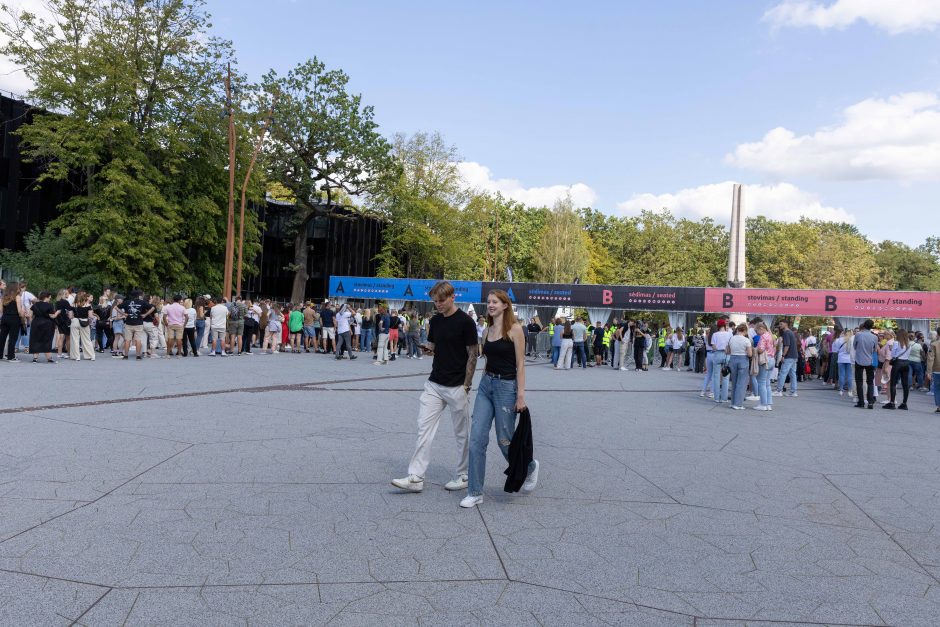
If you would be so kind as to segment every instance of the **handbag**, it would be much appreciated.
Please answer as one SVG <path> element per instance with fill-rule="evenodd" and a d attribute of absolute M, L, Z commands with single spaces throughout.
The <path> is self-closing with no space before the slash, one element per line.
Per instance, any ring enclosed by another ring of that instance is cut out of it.
<path fill-rule="evenodd" d="M 83 319 L 78 319 L 81 327 L 86 328 L 84 327 L 89 327 L 90 322 L 89 319 L 85 318 Z"/>
<path fill-rule="evenodd" d="M 750 375 L 754 376 L 758 374 L 760 369 L 759 359 L 759 355 L 754 355 L 750 361 Z"/>

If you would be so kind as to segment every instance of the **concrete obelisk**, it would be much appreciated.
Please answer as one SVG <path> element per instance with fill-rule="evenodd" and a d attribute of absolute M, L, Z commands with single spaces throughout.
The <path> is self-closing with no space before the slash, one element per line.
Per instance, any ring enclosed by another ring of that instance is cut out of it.
<path fill-rule="evenodd" d="M 745 264 L 746 245 L 745 247 L 746 225 L 745 214 L 743 204 L 743 190 L 741 184 L 734 184 L 732 198 L 732 212 L 730 232 L 727 280 L 727 288 L 744 288 L 746 283 Z M 731 314 L 730 319 L 736 323 L 746 322 L 746 313 Z"/>

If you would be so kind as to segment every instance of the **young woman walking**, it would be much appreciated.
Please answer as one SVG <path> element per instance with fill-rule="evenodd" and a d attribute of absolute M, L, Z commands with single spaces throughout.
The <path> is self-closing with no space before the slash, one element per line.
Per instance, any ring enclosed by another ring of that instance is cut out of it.
<path fill-rule="evenodd" d="M 83 357 L 95 361 L 94 347 L 92 342 L 90 325 L 92 319 L 95 315 L 91 303 L 92 299 L 91 295 L 85 292 L 79 292 L 75 300 L 74 312 L 70 327 L 70 336 L 69 359 L 79 362 Z"/>
<path fill-rule="evenodd" d="M 38 363 L 39 354 L 44 354 L 48 363 L 56 363 L 52 358 L 52 344 L 55 331 L 55 324 L 54 320 L 59 314 L 50 301 L 51 293 L 43 290 L 31 307 L 32 314 L 32 326 L 30 334 L 30 353 L 33 357 L 33 363 Z"/>
<path fill-rule="evenodd" d="M 883 409 L 895 409 L 908 410 L 907 404 L 910 388 L 909 372 L 910 368 L 909 361 L 911 349 L 907 332 L 899 332 L 892 346 L 889 365 L 891 366 L 889 387 L 890 399 L 888 403 L 883 405 Z M 899 405 L 895 405 L 897 386 L 898 381 L 902 383 L 903 393 L 903 401 Z"/>
<path fill-rule="evenodd" d="M 525 393 L 525 355 L 526 337 L 522 326 L 517 323 L 509 297 L 504 290 L 491 290 L 487 298 L 487 325 L 483 345 L 483 355 L 486 360 L 485 370 L 477 391 L 471 422 L 468 482 L 468 494 L 460 503 L 460 507 L 469 508 L 482 504 L 486 462 L 486 451 L 494 421 L 498 445 L 503 456 L 508 462 L 509 446 L 514 434 L 516 413 L 526 408 Z M 528 475 L 522 487 L 523 491 L 531 491 L 537 486 L 539 461 L 533 459 L 528 468 Z"/>
<path fill-rule="evenodd" d="M 570 321 L 565 320 L 561 336 L 561 341 L 560 352 L 558 361 L 555 365 L 555 369 L 570 369 L 573 355 L 573 333 Z"/>

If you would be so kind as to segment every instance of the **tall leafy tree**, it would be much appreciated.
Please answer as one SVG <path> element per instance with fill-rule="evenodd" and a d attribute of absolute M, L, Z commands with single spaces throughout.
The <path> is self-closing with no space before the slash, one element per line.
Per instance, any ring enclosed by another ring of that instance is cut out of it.
<path fill-rule="evenodd" d="M 299 64 L 282 77 L 272 70 L 264 76 L 263 87 L 267 97 L 267 106 L 274 109 L 274 121 L 266 148 L 266 161 L 269 178 L 286 188 L 295 201 L 290 227 L 294 235 L 294 279 L 291 299 L 296 303 L 304 298 L 308 276 L 308 225 L 315 216 L 332 210 L 334 201 L 340 194 L 357 195 L 370 193 L 382 176 L 392 176 L 388 142 L 379 134 L 372 107 L 363 105 L 361 95 L 348 93 L 348 75 L 338 69 L 329 70 L 317 57 Z"/>
<path fill-rule="evenodd" d="M 217 145 L 226 138 L 225 123 L 219 114 L 223 104 L 221 88 L 225 63 L 233 58 L 230 43 L 208 36 L 209 17 L 201 0 L 48 0 L 49 20 L 4 6 L 0 30 L 9 40 L 0 50 L 21 66 L 35 85 L 29 97 L 46 111 L 35 114 L 33 123 L 21 129 L 24 155 L 46 164 L 45 178 L 71 182 L 75 192 L 52 225 L 84 253 L 106 281 L 153 289 L 162 285 L 215 286 L 221 273 L 220 226 L 227 189 L 223 186 L 226 151 Z M 259 235 L 255 224 L 246 225 L 249 251 L 254 250 Z"/>
<path fill-rule="evenodd" d="M 579 277 L 586 282 L 590 260 L 583 233 L 582 217 L 575 210 L 571 197 L 568 196 L 557 201 L 547 216 L 539 240 L 539 247 L 536 260 L 536 280 L 555 283 L 569 282 Z"/>

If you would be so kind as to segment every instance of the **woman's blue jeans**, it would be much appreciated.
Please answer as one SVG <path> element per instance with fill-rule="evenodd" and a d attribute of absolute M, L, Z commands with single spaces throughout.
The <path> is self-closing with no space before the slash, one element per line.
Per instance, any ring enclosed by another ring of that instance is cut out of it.
<path fill-rule="evenodd" d="M 843 363 L 838 363 L 839 379 L 839 390 L 850 391 L 852 383 L 853 371 L 851 363 Z"/>
<path fill-rule="evenodd" d="M 486 454 L 491 426 L 495 423 L 497 442 L 503 457 L 508 460 L 509 446 L 515 430 L 516 413 L 515 408 L 517 389 L 516 380 L 507 380 L 497 379 L 484 374 L 479 385 L 473 408 L 471 423 L 469 454 L 468 494 L 476 496 L 483 494 L 486 465 Z M 534 462 L 529 470 L 533 470 Z"/>
<path fill-rule="evenodd" d="M 371 351 L 373 328 L 362 328 L 360 334 L 360 352 L 367 352 Z"/>
<path fill-rule="evenodd" d="M 201 345 L 205 332 L 206 323 L 204 319 L 195 321 L 196 337 L 196 354 L 198 354 L 198 350 Z"/>
<path fill-rule="evenodd" d="M 765 406 L 772 406 L 772 393 L 770 381 L 771 367 L 768 365 L 760 365 L 757 377 L 757 390 L 760 397 L 760 405 Z"/>
<path fill-rule="evenodd" d="M 561 348 L 559 344 L 558 346 L 552 345 L 551 361 L 553 365 L 557 365 L 560 354 Z"/>
<path fill-rule="evenodd" d="M 743 406 L 747 386 L 750 375 L 750 359 L 745 355 L 732 355 L 730 363 L 731 377 L 734 381 L 733 394 L 733 406 Z"/>
<path fill-rule="evenodd" d="M 722 351 L 713 351 L 708 354 L 708 367 L 711 374 L 711 383 L 713 391 L 713 397 L 715 401 L 728 401 L 728 386 L 730 381 L 730 377 L 721 377 L 721 368 L 726 358 L 726 354 Z"/>
<path fill-rule="evenodd" d="M 940 408 L 940 373 L 934 372 L 932 375 L 932 388 L 936 407 Z"/>

